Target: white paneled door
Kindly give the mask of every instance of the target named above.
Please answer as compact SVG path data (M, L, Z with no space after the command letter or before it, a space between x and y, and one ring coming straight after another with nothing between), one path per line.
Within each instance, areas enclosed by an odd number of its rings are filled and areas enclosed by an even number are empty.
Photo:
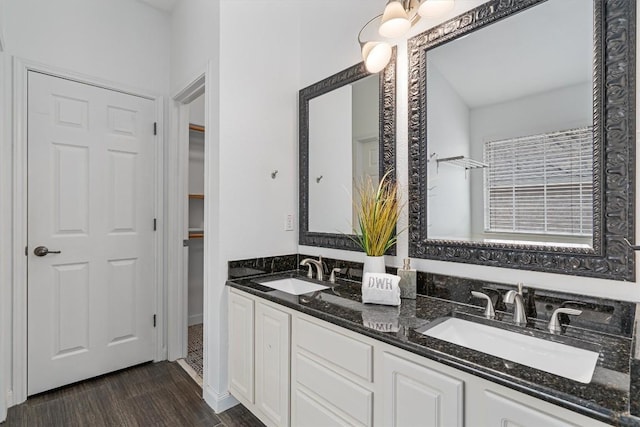
M154 229L155 195L154 101L147 99L30 71L28 81L28 389L29 395L154 359L155 240Z

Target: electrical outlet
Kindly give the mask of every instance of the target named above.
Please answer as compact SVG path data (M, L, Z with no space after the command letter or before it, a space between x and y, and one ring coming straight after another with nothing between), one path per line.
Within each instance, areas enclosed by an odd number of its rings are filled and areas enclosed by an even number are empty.
M285 217L285 223L284 230L287 231L293 231L294 229L294 215L292 214L287 214Z

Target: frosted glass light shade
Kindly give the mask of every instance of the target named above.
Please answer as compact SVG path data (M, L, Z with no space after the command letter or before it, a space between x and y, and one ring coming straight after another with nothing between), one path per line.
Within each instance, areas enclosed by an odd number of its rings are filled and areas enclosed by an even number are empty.
M392 0L386 5L378 31L381 36L389 38L394 38L399 37L406 33L411 28L411 23L405 10L400 1Z
M446 13L452 10L454 6L455 0L422 0L418 9L418 14L422 17L436 17L441 16Z
M371 41L364 44L362 48L362 54L366 69L371 73L377 73L384 69L389 62L392 54L392 48L388 43L382 42Z

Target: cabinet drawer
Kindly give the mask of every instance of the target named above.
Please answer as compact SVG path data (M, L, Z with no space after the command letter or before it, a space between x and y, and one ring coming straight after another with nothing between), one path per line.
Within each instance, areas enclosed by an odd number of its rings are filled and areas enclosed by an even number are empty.
M340 333L329 329L325 326L321 326L303 319L296 319L296 339L297 346L367 381L372 382L373 347L369 345Z
M314 395L327 404L336 408L346 416L350 416L359 424L367 426L372 425L373 409L373 393L354 383L338 373L301 354L296 354L296 367L295 377L297 383L293 386L298 389L304 388L309 395Z
M292 420L292 425L299 427L334 427L332 426L348 427L352 426L352 423L340 417L333 411L319 402L310 395L302 390L296 390L294 397L297 410L295 414L295 419Z

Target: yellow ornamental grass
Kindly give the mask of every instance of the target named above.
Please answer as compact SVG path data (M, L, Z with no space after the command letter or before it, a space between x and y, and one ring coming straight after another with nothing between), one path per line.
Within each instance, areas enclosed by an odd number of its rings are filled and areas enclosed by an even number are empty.
M403 204L401 204L397 183L390 181L388 171L376 186L369 176L357 189L357 197L354 201L357 213L359 229L353 231L356 235L354 241L370 256L381 256L397 242L397 236L395 230Z

